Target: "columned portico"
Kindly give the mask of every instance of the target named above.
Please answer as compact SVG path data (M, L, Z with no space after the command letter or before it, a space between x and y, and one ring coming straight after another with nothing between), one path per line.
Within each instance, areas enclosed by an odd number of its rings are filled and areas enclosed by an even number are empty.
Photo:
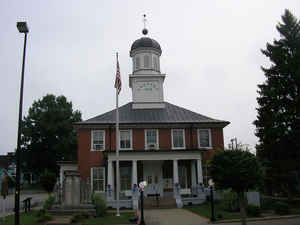
M157 193L164 197L164 191L172 192L175 184L179 184L183 181L179 176L179 167L182 166L182 161L190 162L186 165L190 165L186 169L190 171L189 174L190 179L189 184L185 183L185 187L181 187L183 192L181 193L190 193L189 189L197 184L203 183L201 156L201 152L197 151L171 151L142 151L120 151L119 158L120 162L127 161L131 167L131 190L128 189L127 194L131 192L135 184L137 184L142 180L138 180L139 177L149 183L148 190L145 190L145 196ZM114 188L113 178L114 174L112 163L116 160L116 154L112 152L107 154L108 160L108 175L107 184ZM172 168L167 179L163 175L163 165L169 161ZM141 163L143 170L138 172L137 168L138 160Z

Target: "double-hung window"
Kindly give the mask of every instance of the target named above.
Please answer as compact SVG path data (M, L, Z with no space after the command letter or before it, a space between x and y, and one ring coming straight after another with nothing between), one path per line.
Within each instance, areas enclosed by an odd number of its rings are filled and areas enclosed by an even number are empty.
M120 150L131 150L132 148L132 131L130 130L120 130Z
M91 174L92 182L91 180L92 189L93 191L100 192L104 192L105 190L105 168L103 167L95 167L91 168Z
M184 149L185 147L185 134L184 129L173 129L172 132L172 149Z
M158 130L152 129L148 129L150 130L145 130L145 149L158 149Z
M198 142L199 148L210 148L212 147L211 134L211 130L209 129L198 129Z
M93 130L91 133L92 138L91 149L93 151L103 151L105 148L105 131L103 130Z

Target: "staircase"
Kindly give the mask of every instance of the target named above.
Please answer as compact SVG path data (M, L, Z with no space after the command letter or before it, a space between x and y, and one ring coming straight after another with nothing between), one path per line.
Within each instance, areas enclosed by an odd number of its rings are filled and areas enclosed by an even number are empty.
M176 204L176 200L172 197L168 196L168 197L158 197L152 196L154 197L146 197L144 200L144 208L147 209L164 209L173 208L177 208Z

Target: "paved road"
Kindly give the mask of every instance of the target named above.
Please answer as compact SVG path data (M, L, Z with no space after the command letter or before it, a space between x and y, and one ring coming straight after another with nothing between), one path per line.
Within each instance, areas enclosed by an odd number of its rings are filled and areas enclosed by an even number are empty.
M14 195L10 195L4 200L1 196L0 199L0 217L6 216L7 215L13 213L14 207L15 206L14 201L15 197ZM41 205L48 196L46 193L33 193L31 194L21 194L20 199L20 203L21 201L20 207L22 207L22 200L23 200L28 197L32 197L32 202L31 200L32 206L39 205ZM5 208L5 214L4 211L4 206Z
M281 219L269 220L259 221L247 222L247 225L300 225L300 218L295 218L291 219ZM235 223L221 223L218 225L240 225L241 223L242 222L239 222Z
M169 224L176 225L197 225L208 224L208 219L199 216L193 213L183 209L154 209L150 210L146 210L145 213L145 223L148 225L171 225Z

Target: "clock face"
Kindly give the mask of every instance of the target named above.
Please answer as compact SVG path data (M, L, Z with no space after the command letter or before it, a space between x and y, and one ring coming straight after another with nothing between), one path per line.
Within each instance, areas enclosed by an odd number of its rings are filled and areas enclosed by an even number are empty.
M157 82L154 82L148 81L146 82L138 82L137 85L137 90L140 91L152 91L160 89L158 87L158 86Z

